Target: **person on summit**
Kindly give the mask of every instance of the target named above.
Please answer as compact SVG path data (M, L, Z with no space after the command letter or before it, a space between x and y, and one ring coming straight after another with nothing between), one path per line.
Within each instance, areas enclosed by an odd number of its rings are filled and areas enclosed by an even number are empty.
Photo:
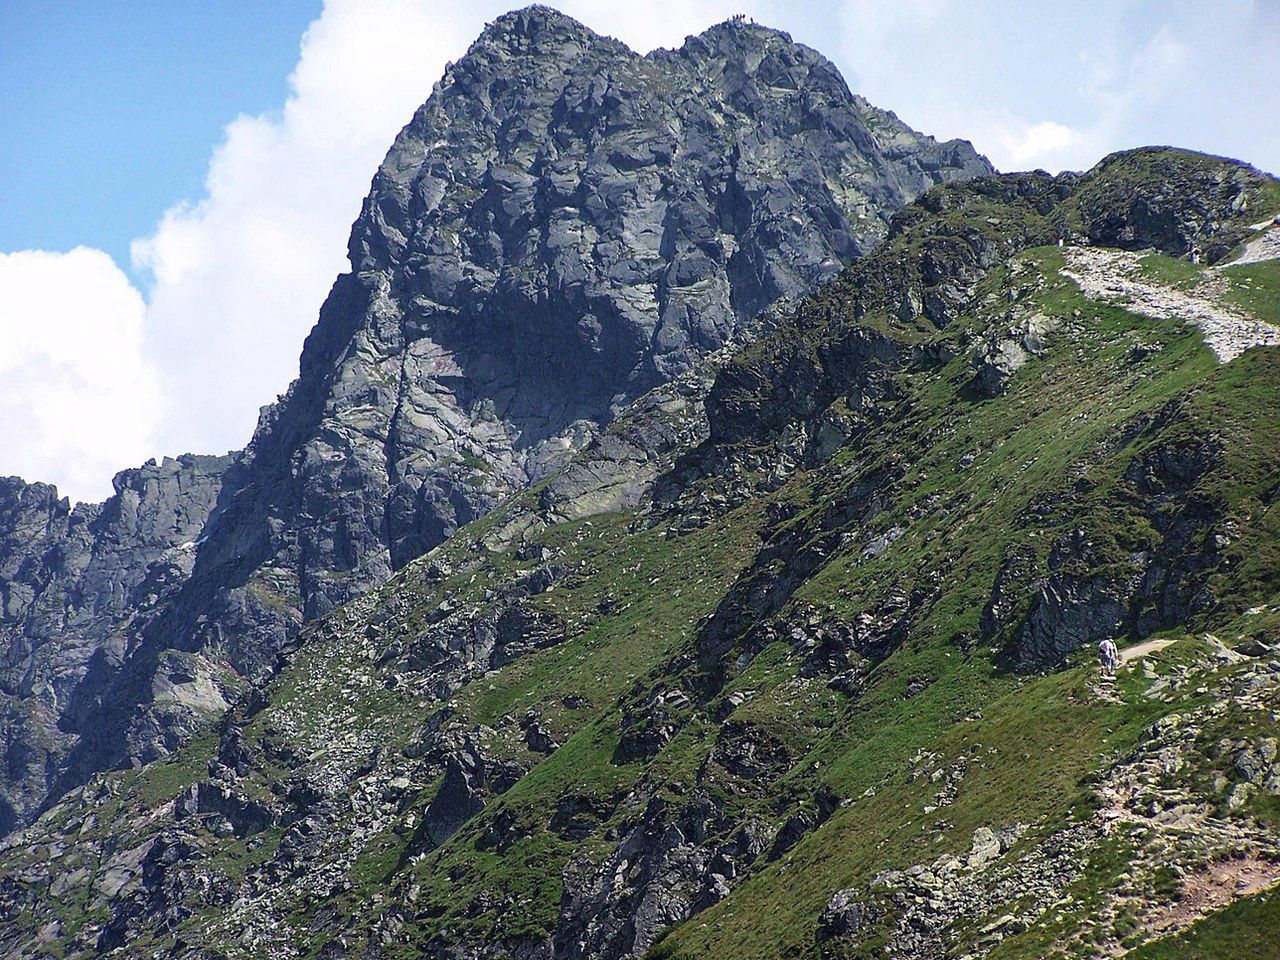
M1102 675L1106 677L1115 677L1118 660L1118 650L1116 644L1109 636L1098 643L1098 652L1101 664Z

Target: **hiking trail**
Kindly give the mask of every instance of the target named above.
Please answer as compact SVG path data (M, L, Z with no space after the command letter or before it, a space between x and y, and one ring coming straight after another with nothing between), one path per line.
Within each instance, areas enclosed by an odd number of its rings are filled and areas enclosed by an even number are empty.
M1072 246L1063 249L1068 267L1061 272L1077 283L1083 293L1090 298L1116 304L1131 312L1159 319L1176 319L1192 323L1202 330L1206 346L1225 364L1254 346L1280 346L1280 328L1263 322L1208 297L1164 285L1142 276L1140 266L1141 254L1118 250ZM1198 288L1207 292L1219 292L1215 284Z

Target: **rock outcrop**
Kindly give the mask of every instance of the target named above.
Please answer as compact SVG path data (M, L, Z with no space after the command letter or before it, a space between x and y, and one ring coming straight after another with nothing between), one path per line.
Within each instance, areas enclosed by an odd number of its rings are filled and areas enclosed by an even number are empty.
M974 357L974 387L981 395L990 398L1003 392L1014 375L1032 358L1045 352L1047 337L1055 325L1048 318L1038 315L1017 319L1019 320L989 338Z

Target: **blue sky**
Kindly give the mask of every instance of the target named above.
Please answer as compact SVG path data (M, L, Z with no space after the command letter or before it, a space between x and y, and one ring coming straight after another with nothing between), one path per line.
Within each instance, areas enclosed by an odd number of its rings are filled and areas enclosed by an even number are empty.
M143 0L72 0L68 2L7 0L0 8L0 137L0 251L35 248L64 251L82 243L101 248L127 267L131 240L150 231L159 215L175 201L200 194L211 151L229 120L240 113L257 114L281 106L304 28L321 13L321 0L219 0L215 3L150 2Z
M399 129L486 23L513 4L483 0L3 0L0 11L0 473L50 481L78 500L108 495L112 473L155 455L239 449L248 439L258 414L296 375L299 348L335 275L345 268L345 240L373 172ZM1280 0L607 0L563 0L560 9L642 51L670 46L739 11L792 34L835 60L853 89L928 134L968 137L1002 169L1084 169L1114 149L1163 142L1231 155L1280 173Z

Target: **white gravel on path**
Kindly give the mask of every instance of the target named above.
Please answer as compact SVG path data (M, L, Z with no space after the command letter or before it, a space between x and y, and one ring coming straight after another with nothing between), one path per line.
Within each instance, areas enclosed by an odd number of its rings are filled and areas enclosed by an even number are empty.
M1213 269L1223 269L1227 267L1280 259L1280 226L1264 229L1247 243L1245 250L1240 257L1228 263L1222 264Z
M1062 249L1068 267L1061 272L1072 279L1089 298L1114 303L1133 313L1160 319L1176 319L1193 324L1201 329L1206 344L1222 363L1229 362L1254 346L1280 346L1280 328L1255 319L1244 313L1207 297L1160 284L1141 275L1139 263L1142 254L1102 248L1072 246Z

